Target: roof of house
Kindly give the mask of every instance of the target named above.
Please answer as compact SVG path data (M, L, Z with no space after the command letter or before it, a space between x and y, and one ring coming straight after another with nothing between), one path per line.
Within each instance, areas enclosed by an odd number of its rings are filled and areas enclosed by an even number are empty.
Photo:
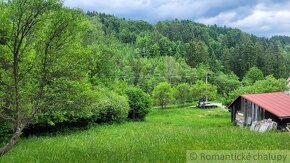
M242 97L248 100L264 109L280 118L290 118L290 96L282 92L275 92L277 93L272 93L254 94L249 94L241 95L238 97ZM239 98L237 98L229 107L235 103L235 101Z

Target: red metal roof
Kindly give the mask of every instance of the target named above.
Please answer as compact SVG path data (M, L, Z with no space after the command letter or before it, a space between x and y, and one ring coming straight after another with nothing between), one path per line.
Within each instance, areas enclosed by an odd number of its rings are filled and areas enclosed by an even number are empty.
M280 118L283 118L290 117L290 96L282 92L275 92L277 93L272 93L254 94L248 94L242 95L240 96L248 100L264 109Z

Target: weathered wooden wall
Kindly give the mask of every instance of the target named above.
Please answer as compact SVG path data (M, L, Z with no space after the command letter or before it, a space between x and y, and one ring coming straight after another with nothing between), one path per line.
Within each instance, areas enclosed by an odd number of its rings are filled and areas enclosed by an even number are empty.
M257 105L241 97L238 99L232 107L232 117L231 115L232 121L239 121L239 123L243 123L243 125L250 125L255 121L259 121L264 119L267 118L265 112L265 110ZM240 119L243 118L243 120Z

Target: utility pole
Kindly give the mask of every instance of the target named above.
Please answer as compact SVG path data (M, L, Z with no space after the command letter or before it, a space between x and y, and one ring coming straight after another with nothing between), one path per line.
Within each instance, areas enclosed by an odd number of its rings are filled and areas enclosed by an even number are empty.
M208 72L206 72L206 86L207 88L208 80ZM208 95L206 95L206 101L204 102L208 102Z

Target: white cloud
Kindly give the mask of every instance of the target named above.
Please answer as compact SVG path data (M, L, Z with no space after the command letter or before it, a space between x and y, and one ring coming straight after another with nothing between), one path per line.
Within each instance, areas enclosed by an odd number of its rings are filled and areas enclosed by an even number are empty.
M151 1L149 0L104 0L77 0L79 1L71 0L65 0L64 3L67 6L73 7L77 7L81 8L85 10L94 10L103 12L116 13L128 13L132 11L133 10L143 9L149 6Z
M205 24L212 24L210 25L217 24L228 24L235 20L235 19L237 15L237 13L235 12L224 12L214 17L206 18L197 19L197 21Z
M94 10L114 14L119 14L127 16L137 15L141 13L149 20L154 19L172 19L176 18L183 19L195 18L204 14L213 8L224 5L225 4L229 4L233 2L230 0L77 0L79 1L73 0L65 0L64 3L67 6L74 7L78 7L87 10Z
M236 1L230 0L64 0L64 5L71 7L77 7L86 10L93 10L131 19L141 19L152 22L167 19L189 19L206 24L215 24L223 26L225 25L241 29L247 32L263 36L269 36L275 34L285 34L289 35L290 23L290 2L269 0L247 0L249 1L241 0Z
M184 1L176 0L170 0L155 8L156 15L157 14L161 19L164 18L172 18L187 19L199 17L204 14L205 14L210 10L223 5L226 3L230 3L230 1L228 0L198 0L194 1L190 0L182 0Z
M249 14L242 17L238 18L239 14L236 10L234 10L223 12L216 16L208 18L197 19L197 21L202 23L209 24L214 24L230 26L244 30L244 31L263 36L269 36L277 34L281 35L289 35L290 23L290 2L282 4L264 3L259 3L254 6L251 10Z

